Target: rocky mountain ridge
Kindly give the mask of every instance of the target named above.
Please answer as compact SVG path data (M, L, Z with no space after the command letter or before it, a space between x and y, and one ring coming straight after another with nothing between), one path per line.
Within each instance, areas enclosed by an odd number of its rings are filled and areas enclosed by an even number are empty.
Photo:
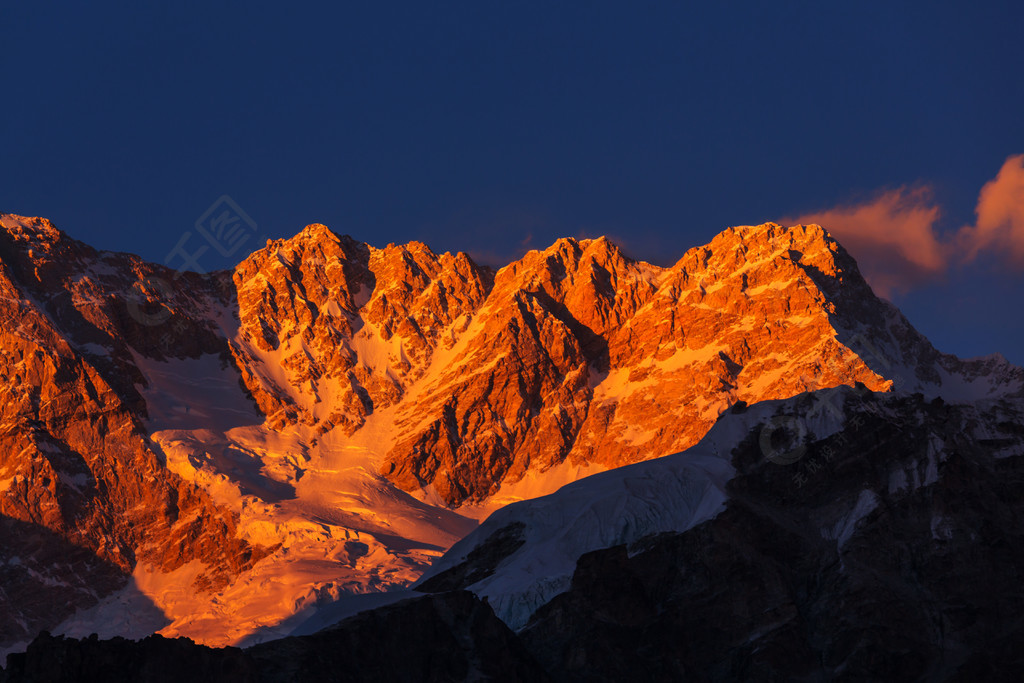
M72 634L145 635L156 630L219 645L283 635L289 621L347 595L406 586L480 518L505 503L548 493L587 474L684 450L698 442L728 408L843 384L921 392L953 401L1019 390L1024 372L997 358L963 361L939 353L890 305L874 297L846 252L819 226L730 228L667 269L631 260L607 240L562 240L494 272L462 254L436 254L420 243L378 249L313 224L289 240L272 240L229 273L178 273L129 255L95 251L42 220L3 215L0 239L3 375L12 387L0 406L6 426L0 468L0 510L18 541L0 559L10 583L34 589L1 595L18 625L0 639L10 645L45 627ZM36 548L42 536L83 551L84 564L39 574L60 550ZM90 561L105 578L75 583Z

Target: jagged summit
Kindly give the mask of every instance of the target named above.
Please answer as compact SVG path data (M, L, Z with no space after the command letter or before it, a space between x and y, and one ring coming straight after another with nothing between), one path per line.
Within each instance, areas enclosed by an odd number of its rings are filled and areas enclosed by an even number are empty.
M322 237L326 237L334 239L338 238L352 240L350 236L346 235L340 236L331 231L326 225L319 223L314 223L306 226L296 237L304 237L312 239L316 239Z
M72 266L98 257L95 249L70 237L46 218L25 217L12 214L0 214L0 260L4 261L16 268L30 266L43 265L49 271L63 263Z
M27 217L14 214L0 213L0 226L7 232L24 240L35 239L40 239L48 241L54 241L65 234L54 226L48 219L39 217Z

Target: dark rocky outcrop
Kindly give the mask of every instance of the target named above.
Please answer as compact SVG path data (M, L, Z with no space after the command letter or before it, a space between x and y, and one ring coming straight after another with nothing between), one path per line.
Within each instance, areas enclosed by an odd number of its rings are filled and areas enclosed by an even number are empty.
M451 592L408 600L354 616L314 635L286 638L243 650L235 648L212 649L189 641L152 636L141 641L84 639L76 640L42 634L23 654L10 655L6 669L0 675L0 683L36 683L133 681L139 683L177 683L202 680L235 683L294 681L313 682L324 681L544 681L549 679L510 630L493 613L487 605L468 592Z
M731 498L723 514L684 533L649 537L637 543L595 551L580 558L570 589L538 610L520 636L529 649L558 680L1017 680L1024 669L1024 652L1017 648L1024 628L1024 496L1024 459L998 456L1008 446L996 426L998 405L990 413L923 400L920 395L886 400L884 409L852 412L857 428L810 443L802 464L820 463L822 468L799 479L800 465L781 467L766 461L751 437L733 454L738 476L729 484ZM837 511L870 496L875 500L850 519L837 518ZM976 439L964 426L988 422L993 440ZM911 473L904 485L891 485L896 471Z

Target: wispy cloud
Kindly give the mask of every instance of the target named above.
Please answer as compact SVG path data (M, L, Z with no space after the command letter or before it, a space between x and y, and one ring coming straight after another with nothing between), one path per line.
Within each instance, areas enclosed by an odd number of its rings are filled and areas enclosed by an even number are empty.
M904 187L883 191L866 201L782 219L785 224L820 224L832 233L857 260L865 277L880 294L887 296L909 289L942 275L951 267L972 261L987 251L1014 268L1024 268L1024 154L1008 158L995 178L982 188L976 209L977 219L974 225L965 226L953 234L944 234L936 228L941 215L929 186Z
M989 250L997 251L1008 264L1018 269L1024 269L1024 154L1009 157L995 178L984 185L980 193L976 209L977 219L975 225L963 227L957 237L957 243L964 251L966 260L974 260L982 251Z
M951 249L939 239L934 227L940 216L940 209L933 203L931 192L927 187L902 188L883 192L868 201L784 219L785 223L820 224L830 231L857 260L865 276L875 289L885 296L904 290L936 276L946 270Z

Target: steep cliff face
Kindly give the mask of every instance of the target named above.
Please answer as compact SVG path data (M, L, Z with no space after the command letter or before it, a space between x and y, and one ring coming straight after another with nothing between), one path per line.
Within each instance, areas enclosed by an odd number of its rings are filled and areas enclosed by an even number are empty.
M20 550L6 550L8 573L29 585L53 585L78 597L46 602L7 592L3 598L18 617L0 638L4 644L30 637L40 624L83 635L144 635L156 629L218 645L280 635L283 621L341 596L407 585L481 518L504 503L544 494L587 474L680 451L700 440L724 410L837 385L917 391L951 401L1018 390L1024 373L997 357L968 362L940 354L890 305L874 297L844 250L819 226L730 228L668 269L634 261L605 239L564 239L494 272L462 254L436 254L419 242L379 249L313 224L291 239L270 241L228 273L177 273L129 255L99 252L66 236L45 220L3 215L0 219L0 378L9 388L0 401L0 511L24 536ZM34 557L26 568L48 560L72 546L78 569L22 571L14 558ZM75 579L86 569L100 577L90 583ZM32 528L48 540L33 551Z
M242 262L234 272L241 330L233 345L237 364L242 370L247 385L274 429L296 424L314 426L319 435L336 428L347 436L362 427L368 414L399 402L407 388L420 376L436 348L445 344L442 335L457 317L471 315L486 297L491 275L463 254L438 256L422 243L376 249L345 236L339 238L322 225L311 225L291 240L274 241Z
M693 249L669 269L633 261L607 240L560 240L547 250L534 252L492 274L462 254L437 256L421 243L379 250L313 225L292 239L275 241L243 262L235 271L242 331L231 345L245 381L274 430L300 424L352 436L370 415L393 407L380 473L408 492L427 491L449 506L481 502L532 473L542 473L557 465L612 467L685 449L701 438L722 412L735 403L787 397L808 390L860 382L874 390L940 388L941 369L958 376L973 372L960 361L937 353L894 308L874 296L849 255L821 227L768 225L727 229L706 246ZM995 372L1011 383L1020 379L1005 364Z
M915 390L961 396L1018 386L1022 372L997 359L967 363L940 354L890 305L875 297L847 253L819 226L731 228L666 270L630 260L606 240L562 240L544 252L534 252L497 272L493 290L466 329L459 331L459 344L402 404L395 419L399 435L382 471L406 491L430 485L448 505L483 500L532 471L543 471L564 462L609 468L682 450L696 443L730 405L788 397L804 391L860 382L872 390Z
M31 636L126 583L136 565L143 562L168 572L196 560L205 567L196 578L193 589L201 591L223 586L261 557L265 550L235 538L235 517L213 503L204 490L168 471L141 424L146 406L132 384L129 344L142 344L130 316L120 317L126 305L123 293L133 284L128 269L139 262L124 258L110 265L96 252L63 236L45 221L16 221L5 216L0 236L0 380L5 383L0 408L0 510L5 526L1 563L6 577L0 599L6 618L0 626L0 641L7 642ZM190 336L193 344L214 343L200 334ZM150 353L160 353L159 343Z

